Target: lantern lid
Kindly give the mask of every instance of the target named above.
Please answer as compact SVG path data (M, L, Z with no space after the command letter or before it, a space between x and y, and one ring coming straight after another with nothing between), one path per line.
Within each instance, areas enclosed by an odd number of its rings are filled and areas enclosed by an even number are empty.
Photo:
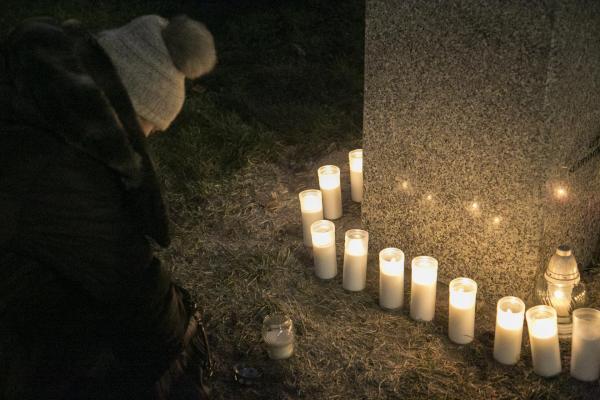
M580 276L576 260L570 247L566 245L562 245L557 248L555 253L551 258L545 273L545 277L547 281L556 284L577 284L580 280Z

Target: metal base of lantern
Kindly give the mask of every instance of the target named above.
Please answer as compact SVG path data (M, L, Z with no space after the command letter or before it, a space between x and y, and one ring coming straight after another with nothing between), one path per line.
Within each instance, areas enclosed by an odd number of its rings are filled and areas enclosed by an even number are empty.
M567 324L563 324L559 323L558 326L558 333L559 339L564 340L570 340L572 335L572 323Z

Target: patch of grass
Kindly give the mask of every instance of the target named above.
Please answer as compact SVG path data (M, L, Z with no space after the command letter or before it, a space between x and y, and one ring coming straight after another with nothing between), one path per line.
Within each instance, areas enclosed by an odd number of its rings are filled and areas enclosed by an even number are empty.
M362 92L364 4L359 1L330 3L320 1L292 2L259 1L249 2L203 2L185 5L184 11L189 15L205 21L215 36L219 62L214 72L196 83L193 90L188 91L188 104L168 137L156 137L152 142L157 157L170 179L184 184L190 180L210 180L223 178L253 160L284 161L287 154L282 148L293 145L295 157L319 156L331 143L343 143L352 140L359 141L362 129ZM182 168L182 164L188 164L189 168ZM190 168L197 170L189 175Z

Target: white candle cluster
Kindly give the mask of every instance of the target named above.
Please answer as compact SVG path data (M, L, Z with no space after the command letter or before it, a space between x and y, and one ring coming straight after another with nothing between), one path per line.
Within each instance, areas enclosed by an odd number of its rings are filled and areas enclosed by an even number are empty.
M527 322L534 372L543 377L555 376L562 371L558 334L557 315L562 315L570 303L565 303L559 287L552 296L552 307L545 305L535 306L526 311L525 303L520 299L511 295L498 300L493 355L499 363L512 366L520 360L524 319ZM342 216L342 198L339 166L325 165L318 169L319 190L311 189L300 192L304 244L313 250L315 273L320 279L333 279L337 274L337 259L334 220ZM574 378L584 381L594 381L600 377L600 311L592 309L577 309L573 314L573 328L571 374ZM472 342L475 336L475 326L477 283L471 279L460 276L449 283L449 303L448 336L452 342L463 345ZM438 261L430 256L416 256L411 261L410 317L418 321L431 321L435 318ZM379 251L379 306L386 310L398 310L404 306L404 252L398 248L390 247ZM360 229L351 229L345 232L342 287L352 292L365 290L367 278L369 233ZM349 152L349 164L352 201L363 202L363 153L362 148ZM481 212L481 203L473 201L466 207L478 217ZM405 179L401 184L401 190L411 191L411 184ZM502 218L496 215L493 219L493 225L501 224ZM430 192L424 199L429 202L435 201Z

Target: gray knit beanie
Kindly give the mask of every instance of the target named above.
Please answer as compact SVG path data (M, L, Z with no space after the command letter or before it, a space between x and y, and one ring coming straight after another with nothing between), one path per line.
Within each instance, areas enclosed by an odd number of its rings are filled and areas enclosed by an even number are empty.
M98 41L113 63L129 95L136 113L151 123L159 130L165 130L180 112L185 98L185 78L195 79L211 71L216 63L216 54L212 35L203 24L183 16L173 18L171 21L156 15L145 15L137 18L120 28L104 31L99 34Z

